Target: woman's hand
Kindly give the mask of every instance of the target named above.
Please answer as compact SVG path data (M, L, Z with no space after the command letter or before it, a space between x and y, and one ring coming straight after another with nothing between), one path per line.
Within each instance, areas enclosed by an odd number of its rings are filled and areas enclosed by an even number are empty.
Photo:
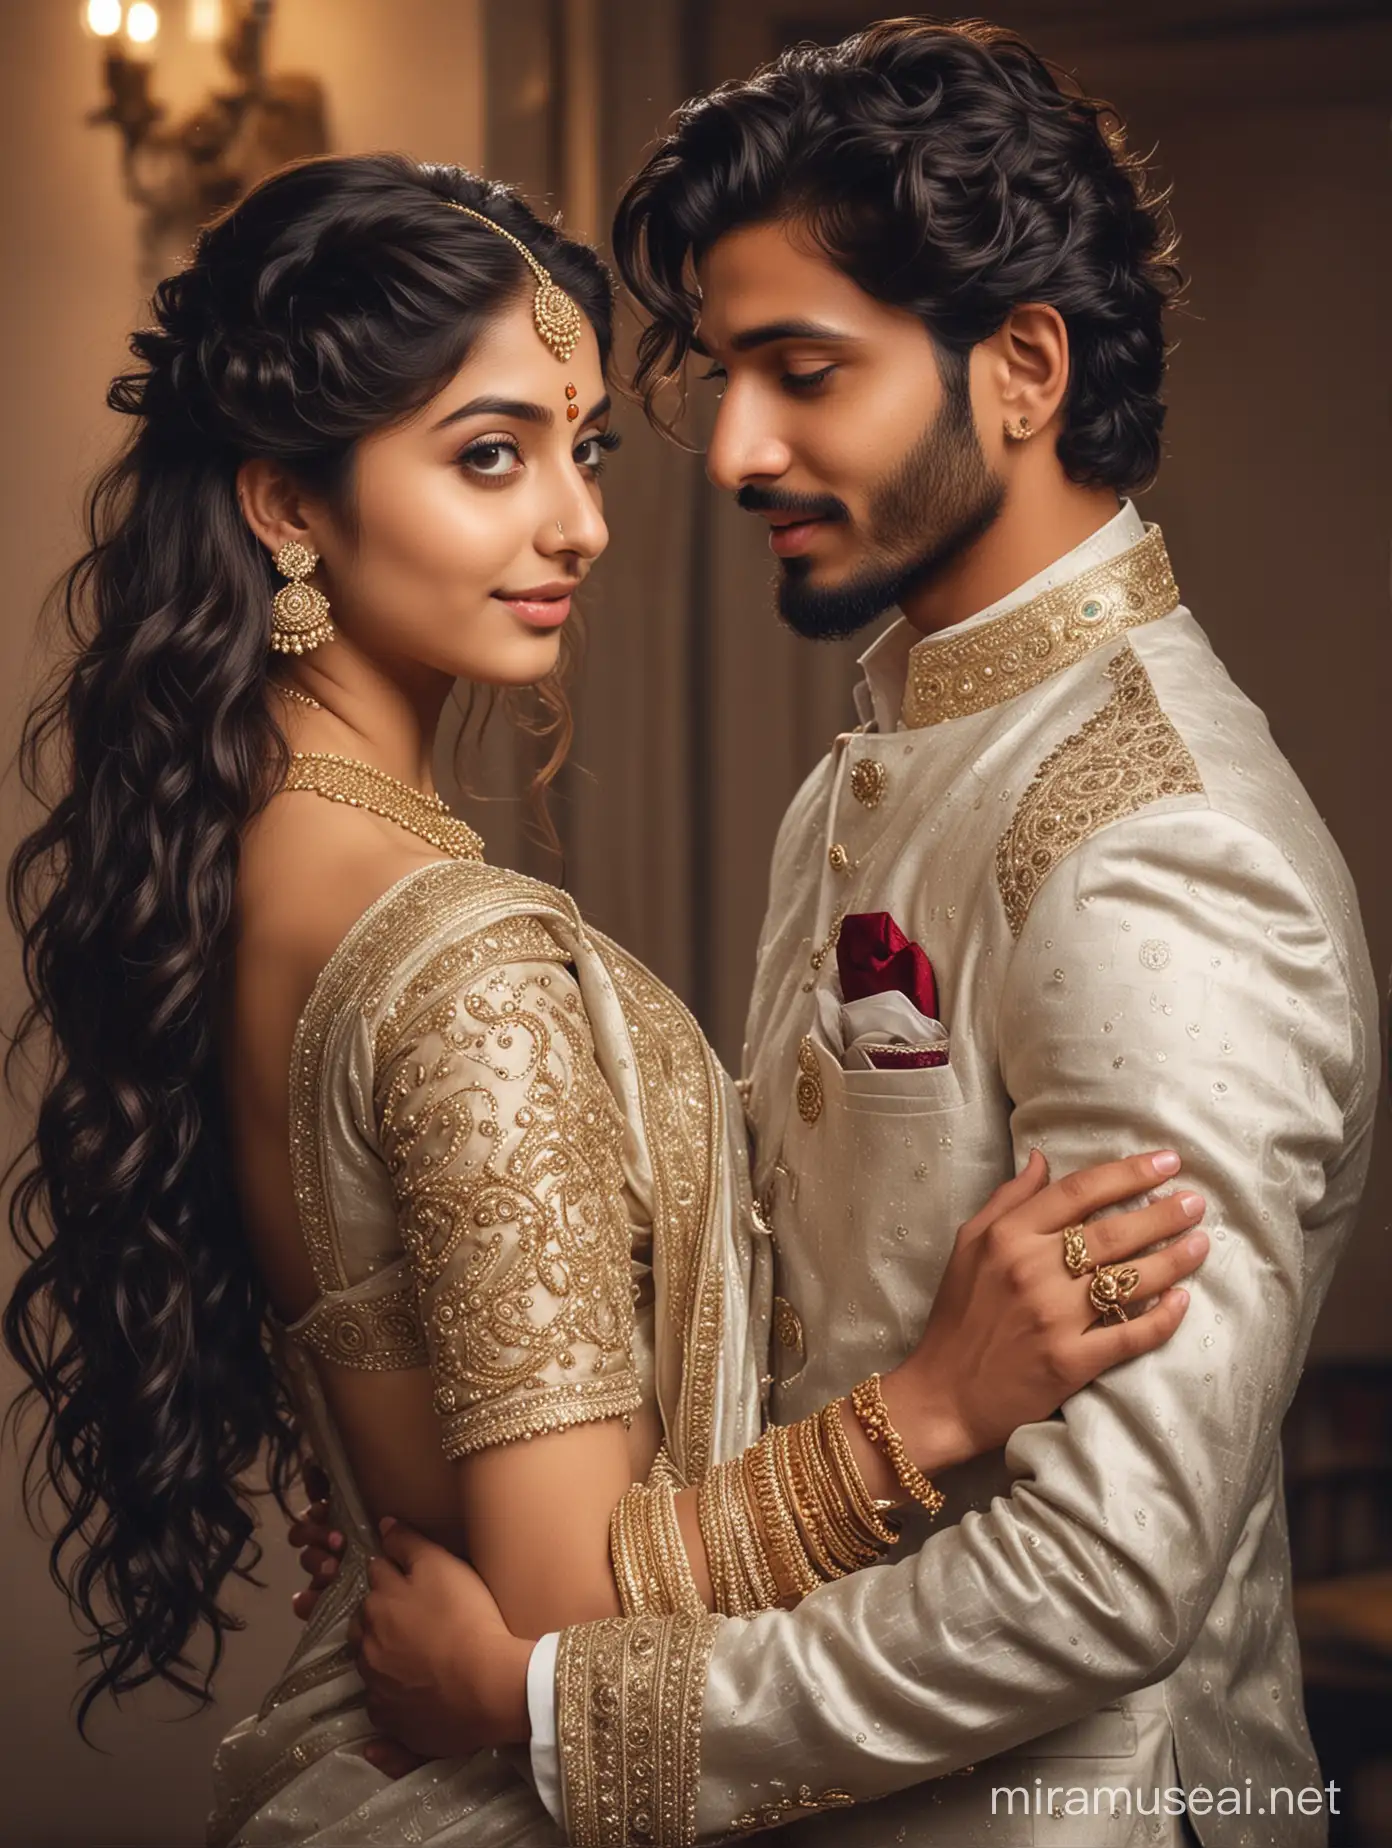
M1138 1305L1157 1299L1122 1323L1102 1322L1088 1298L1092 1275L1073 1276L1065 1263L1062 1233L1102 1209L1149 1191L1178 1172L1181 1160L1171 1152L1141 1156L1076 1172L1050 1185L1045 1159L1035 1150L1023 1174L998 1189L986 1206L960 1229L922 1338L910 1358L884 1379L885 1402L920 1467L939 1470L1001 1446L1018 1426L1048 1418L1067 1398L1112 1366L1159 1347L1175 1333L1188 1305L1188 1293L1173 1286L1199 1268L1209 1247L1206 1233L1192 1230L1206 1206L1198 1193L1184 1192L1090 1222L1082 1227L1093 1266L1131 1261L1140 1275L1131 1299ZM1161 1250L1149 1250L1167 1238L1176 1240Z
M513 1637L483 1579L465 1562L398 1521L382 1521L383 1554L368 1565L370 1590L350 1625L349 1642L367 1690L367 1714L380 1733L421 1758L462 1756L483 1748L526 1742L530 1734L525 1679L533 1643ZM392 1775L399 1775L402 1761L371 1743L364 1755Z

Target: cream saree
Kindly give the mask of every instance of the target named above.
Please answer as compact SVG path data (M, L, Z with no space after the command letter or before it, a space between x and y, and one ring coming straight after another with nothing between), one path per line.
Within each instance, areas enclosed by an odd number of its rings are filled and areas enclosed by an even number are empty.
M651 1395L660 1411L666 1463L687 1483L758 1436L769 1311L769 1250L750 1211L745 1123L738 1097L684 1006L638 962L584 924L563 893L505 870L451 861L421 868L393 886L350 931L320 976L297 1030L292 1061L292 1163L301 1222L321 1293L311 1311L278 1338L309 1440L332 1480L334 1520L347 1539L344 1561L279 1682L219 1748L208 1848L425 1842L482 1848L559 1843L561 1836L533 1790L525 1751L435 1762L396 1782L360 1756L371 1729L345 1639L374 1539L319 1380L323 1360L373 1370L429 1366L444 1447L450 1456L583 1420L620 1415ZM710 1631L698 1623L670 1638L662 1673L671 1699L698 1699Z

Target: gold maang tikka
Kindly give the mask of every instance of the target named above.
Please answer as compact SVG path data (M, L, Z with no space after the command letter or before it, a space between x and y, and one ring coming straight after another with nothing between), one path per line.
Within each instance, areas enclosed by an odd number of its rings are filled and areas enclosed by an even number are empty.
M488 216L454 201L444 200L443 204L480 222L514 247L531 270L537 285L533 306L534 321L538 335L560 363L568 363L578 345L584 325L582 313L573 299L557 285L549 273L521 241Z

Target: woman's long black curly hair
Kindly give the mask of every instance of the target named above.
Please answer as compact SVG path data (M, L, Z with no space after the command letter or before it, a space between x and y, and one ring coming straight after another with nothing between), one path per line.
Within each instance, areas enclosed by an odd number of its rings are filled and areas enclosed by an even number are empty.
M236 473L247 457L270 457L350 516L356 442L419 409L454 374L482 329L530 284L522 259L501 237L440 203L449 199L484 212L528 246L589 315L607 362L611 327L610 281L595 255L537 220L515 196L457 169L376 156L310 162L276 174L200 236L190 265L156 290L154 325L132 337L140 368L115 380L108 401L134 423L128 443L90 492L86 552L64 579L59 600L72 644L56 681L25 724L20 768L48 812L9 866L9 903L21 935L30 1002L10 1049L9 1076L26 1049L46 1049L35 1136L11 1167L10 1225L27 1261L4 1315L4 1337L44 1415L25 1472L30 1508L48 1487L60 1502L50 1567L92 1635L79 1725L103 1691L118 1696L158 1677L205 1701L232 1617L220 1602L228 1575L250 1576L259 1559L248 1476L263 1454L281 1506L296 1463L296 1432L265 1341L266 1298L241 1227L217 1057L241 834L282 777L286 750L266 700L270 603L278 580L238 509ZM565 718L559 687L550 688L553 716Z
M748 224L800 220L833 262L869 295L919 314L943 359L962 377L969 349L995 332L1018 303L1056 306L1067 326L1072 370L1057 454L1072 480L1128 491L1148 484L1159 464L1165 346L1162 315L1182 287L1165 202L1150 191L1142 162L1125 152L1120 126L1109 105L1066 91L1023 39L977 20L952 25L907 18L885 21L832 47L796 46L749 80L727 83L688 104L627 187L612 235L616 266L646 315L634 381L656 423L658 393L679 374L696 334L701 304L692 267L725 233Z

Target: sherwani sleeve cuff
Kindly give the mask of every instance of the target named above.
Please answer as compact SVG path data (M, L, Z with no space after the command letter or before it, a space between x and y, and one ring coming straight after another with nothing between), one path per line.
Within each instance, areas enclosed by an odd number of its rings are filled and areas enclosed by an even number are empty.
M563 1809L556 1727L555 1694L555 1670L560 1633L554 1632L543 1637L533 1649L528 1665L526 1689L531 1730L530 1749L531 1766L539 1797L556 1823L563 1827Z

